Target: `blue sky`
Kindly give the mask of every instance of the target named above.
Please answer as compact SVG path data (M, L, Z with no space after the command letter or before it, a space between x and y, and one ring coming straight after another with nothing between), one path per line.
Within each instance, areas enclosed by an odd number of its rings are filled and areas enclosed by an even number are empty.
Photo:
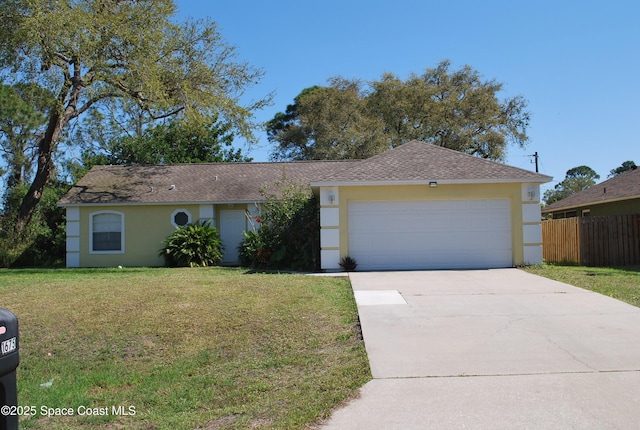
M640 165L640 139L637 134L640 112L640 1L547 0L527 1L509 0L413 1L409 0L379 1L326 0L322 1L206 0L177 0L179 17L210 18L217 22L225 40L237 48L238 59L265 71L265 77L245 95L247 101L275 92L273 105L259 112L255 119L265 121L286 108L305 87L324 84L332 76L376 81L386 71L405 79L411 73L421 74L426 68L435 67L442 59L450 59L454 70L467 63L486 79L494 79L505 84L501 97L520 95L527 99L532 116L528 133L531 139L525 150L510 146L507 164L534 171L531 154L539 152L540 172L555 177L543 190L564 179L567 170L580 165L590 166L605 180L610 171L630 159ZM255 161L267 161L271 149L264 133L259 133L260 145L249 152Z

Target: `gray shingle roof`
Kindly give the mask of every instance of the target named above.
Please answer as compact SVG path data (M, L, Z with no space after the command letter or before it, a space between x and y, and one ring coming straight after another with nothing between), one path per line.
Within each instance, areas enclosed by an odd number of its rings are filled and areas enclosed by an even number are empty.
M133 166L95 166L60 200L59 205L98 204L138 204L256 202L263 200L259 189L285 177L296 182L319 184L361 184L365 183L446 181L457 182L546 182L552 179L547 176L417 141L412 141L382 154L363 160L282 162L276 163L222 163Z
M59 205L133 203L146 204L221 202L252 202L265 200L260 193L260 188L285 178L297 182L309 183L311 178L322 177L332 170L351 163L351 161L316 161L312 162L268 163L226 163L126 166L95 166L60 200Z
M635 169L620 174L580 192L547 206L542 209L542 213L547 213L565 209L575 208L587 205L599 204L611 201L616 201L640 198L640 169Z
M333 172L321 182L349 183L398 182L420 182L433 181L448 182L538 182L542 183L550 181L551 177L515 167L465 154L457 151L418 141L412 141L386 152Z

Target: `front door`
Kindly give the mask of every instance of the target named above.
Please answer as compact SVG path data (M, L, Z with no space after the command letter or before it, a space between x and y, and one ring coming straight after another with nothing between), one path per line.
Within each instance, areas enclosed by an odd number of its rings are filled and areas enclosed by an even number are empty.
M220 210L220 236L223 246L224 246L222 264L239 264L239 255L238 248L243 238L243 233L246 229L246 216L244 210Z

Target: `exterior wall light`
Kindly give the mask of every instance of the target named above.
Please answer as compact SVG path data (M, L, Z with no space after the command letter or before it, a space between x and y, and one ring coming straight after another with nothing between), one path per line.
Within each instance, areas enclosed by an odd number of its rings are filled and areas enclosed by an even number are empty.
M530 201L533 201L536 195L535 188L531 187L529 187L528 192L527 194Z
M429 183L429 187L432 188L434 188L438 186L437 181L430 181Z
M336 197L334 192L332 191L331 190L328 194L328 199L330 204L333 205Z

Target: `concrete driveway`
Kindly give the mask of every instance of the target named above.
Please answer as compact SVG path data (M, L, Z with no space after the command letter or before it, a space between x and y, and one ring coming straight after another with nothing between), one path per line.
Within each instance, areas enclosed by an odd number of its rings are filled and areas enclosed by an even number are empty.
M497 270L354 273L350 276L357 302L366 347L374 379L361 389L360 397L335 412L323 428L332 429L621 429L640 428L640 309L601 295L513 269Z

